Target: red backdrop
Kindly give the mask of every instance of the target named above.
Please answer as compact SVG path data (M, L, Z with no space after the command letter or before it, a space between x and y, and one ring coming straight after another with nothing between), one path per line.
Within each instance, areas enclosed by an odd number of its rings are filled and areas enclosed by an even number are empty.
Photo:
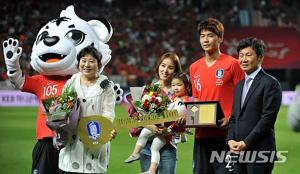
M225 53L232 55L237 58L237 54L236 50L239 39L240 40L247 37L255 37L263 40L267 47L265 54L265 58L263 63L263 67L269 69L285 69L300 68L300 44L297 32L295 28L280 28L274 27L276 28L254 27L248 27L244 28L225 28L224 41L222 45L221 50Z

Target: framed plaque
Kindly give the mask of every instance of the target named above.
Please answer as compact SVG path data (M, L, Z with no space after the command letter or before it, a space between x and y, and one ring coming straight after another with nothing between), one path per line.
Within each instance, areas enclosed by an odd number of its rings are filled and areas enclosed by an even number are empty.
M187 108L186 127L217 127L218 125L217 119L218 120L224 117L224 115L220 105L218 101L208 101L202 102L204 101L199 101L197 102L185 102L185 104Z

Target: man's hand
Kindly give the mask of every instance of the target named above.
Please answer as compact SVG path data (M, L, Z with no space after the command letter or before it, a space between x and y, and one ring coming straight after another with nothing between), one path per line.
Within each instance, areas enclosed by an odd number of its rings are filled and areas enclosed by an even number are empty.
M230 148L230 151L235 154L239 154L239 153L236 149L235 151L237 144L236 146L237 142L234 140L230 140L229 139L228 144Z
M224 117L225 118L223 118L219 120L218 119L218 123L220 124L220 127L224 128L228 126L229 122L229 120L228 119Z
M230 140L229 139L228 144L230 148L231 149L235 149L236 145L237 142L234 140Z
M230 151L235 154L239 154L240 152L245 150L246 148L246 143L245 145L244 141L241 141L237 142L234 140L230 140L229 139L228 144L230 148Z
M237 142L237 150L242 151L244 151L246 149L246 145L244 141L241 141Z

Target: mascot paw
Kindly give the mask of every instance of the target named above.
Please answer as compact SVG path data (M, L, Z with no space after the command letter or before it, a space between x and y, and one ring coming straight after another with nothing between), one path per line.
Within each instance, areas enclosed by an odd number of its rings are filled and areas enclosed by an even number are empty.
M174 104L173 109L177 110L179 115L182 116L184 116L186 114L187 110L185 106L184 102L180 101L176 101Z
M119 84L114 84L114 88L113 86L114 90L116 99L116 103L120 103L122 101L123 97L123 91Z
M109 45L101 42L99 42L99 52L100 52L102 56L101 63L102 67L103 67L110 61L111 57L111 52L112 52L110 48L109 49Z
M22 49L23 48L19 47L19 43L18 40L12 38L8 38L10 39L4 41L3 44L3 50L5 61L6 66L8 71L15 71L19 69L20 69L19 59L22 53Z

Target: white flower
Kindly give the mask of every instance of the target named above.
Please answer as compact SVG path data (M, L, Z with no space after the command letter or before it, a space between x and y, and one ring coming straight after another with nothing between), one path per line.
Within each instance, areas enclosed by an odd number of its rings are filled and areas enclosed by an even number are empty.
M153 103L151 103L150 106L150 110L158 108L157 107L157 105Z
M151 100L151 96L150 96L146 94L142 97L142 101L143 103L147 100Z
M158 96L158 97L155 98L159 101L157 102L161 103L162 102L162 98Z

